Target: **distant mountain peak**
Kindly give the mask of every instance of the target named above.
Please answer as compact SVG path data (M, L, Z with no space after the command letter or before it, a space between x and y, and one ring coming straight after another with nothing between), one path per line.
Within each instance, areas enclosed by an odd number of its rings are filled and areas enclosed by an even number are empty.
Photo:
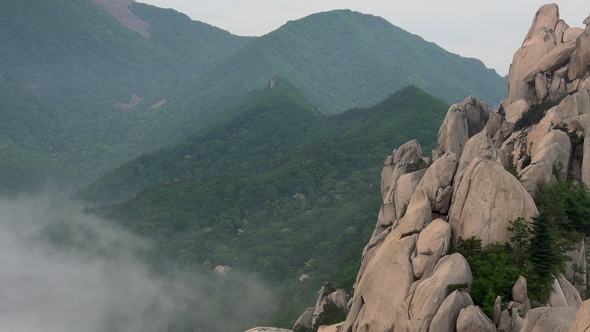
M126 27L141 34L149 40L151 33L151 27L150 23L141 19L131 11L131 5L137 1L131 0L90 0L95 4L102 8Z

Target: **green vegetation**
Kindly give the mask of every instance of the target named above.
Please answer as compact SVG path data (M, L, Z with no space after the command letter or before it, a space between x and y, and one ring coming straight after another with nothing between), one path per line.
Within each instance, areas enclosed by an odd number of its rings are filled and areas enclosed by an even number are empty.
M135 197L118 204L90 211L154 240L158 247L144 258L163 276L176 271L208 271L217 265L228 265L246 273L253 273L267 282L280 300L279 311L271 322L276 326L291 327L297 317L317 297L317 289L329 279L335 287L351 290L360 265L360 253L372 233L381 201L379 190L379 175L384 157L391 152L391 146L398 146L416 135L423 135L426 149L434 147L438 127L447 109L444 103L415 87L406 87L375 107L356 109L328 117L320 113L285 79L279 78L276 85L252 96L242 104L236 116L221 124L213 131L190 137L184 142L134 160L101 180L132 184L151 178L168 177L168 181L154 184L155 188L142 191ZM183 163L188 163L192 174L175 181L173 177L184 172ZM112 188L113 184L101 185L91 187L95 193ZM304 283L297 280L302 272L311 276ZM126 192L122 188L110 192L115 198ZM145 173L153 175L138 182L135 177ZM420 124L420 131L415 132L413 124ZM134 176L139 169L138 160L144 168ZM271 120L275 114L282 120Z
M79 193L76 197L100 204L124 201L142 190L172 182L226 176L239 176L261 174L268 171L295 156L303 154L320 158L331 157L330 163L344 169L349 174L355 170L362 170L379 165L392 146L397 146L415 137L423 142L425 151L432 148L436 139L436 129L441 123L446 105L413 86L403 89L378 105L365 109L354 109L340 114L327 117L319 112L303 95L284 78L277 78L276 86L252 94L242 101L232 106L235 116L203 133L191 136L180 143L161 149L153 154L141 156L118 168Z
M182 14L136 3L133 8L152 23L152 36L150 40L128 29L90 1L84 0L61 1L57 0L24 0L0 3L0 51L2 58L0 65L0 112L2 116L0 176L0 194L13 194L20 191L33 191L53 182L59 183L61 191L86 185L98 176L140 153L169 142L178 134L158 135L171 115L147 108L165 98L173 91L252 39L234 36L227 32L190 19ZM125 109L115 105L129 102L131 93L139 97L137 107Z
M514 233L509 244L504 245L497 243L482 249L480 239L459 239L455 251L464 255L471 266L474 277L471 294L475 304L481 306L483 311L490 317L493 313L493 302L499 294L505 302L511 301L511 287L520 275L527 278L529 297L538 303L546 303L554 276L564 271L567 258L563 253L584 236L590 235L588 219L590 215L590 192L584 183L578 183L571 180L559 181L556 186L542 185L535 201L540 214L534 218L531 224L520 218L512 221L508 230Z
M546 111L559 104L567 95L567 94L560 97L555 100L547 98L543 102L531 105L529 108L515 124L514 130L519 130L523 128L531 126L538 123L544 116Z
M343 10L317 14L288 24L261 38L239 37L201 22L192 21L184 14L134 2L131 9L138 17L150 23L150 39L126 28L103 10L87 0L25 0L0 3L0 80L12 87L3 93L11 102L0 107L0 114L10 114L10 132L0 134L6 156L0 163L0 169L22 170L0 172L0 194L10 194L22 190L32 191L51 183L59 183L61 190L80 189L107 172L138 155L178 141L195 132L200 133L234 116L235 108L228 107L254 90L263 88L271 77L277 74L287 77L323 112L328 114L375 104L406 85L413 84L449 102L456 102L471 94L494 104L505 96L504 80L477 60L461 58L402 30L377 17Z

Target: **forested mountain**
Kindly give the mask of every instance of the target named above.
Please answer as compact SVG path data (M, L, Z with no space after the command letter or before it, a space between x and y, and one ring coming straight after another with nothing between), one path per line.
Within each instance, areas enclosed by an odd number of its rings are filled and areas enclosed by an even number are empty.
M331 114L355 107L364 107L377 103L390 93L412 83L448 103L460 102L470 93L495 106L506 94L505 81L493 70L487 69L481 61L462 57L448 52L434 44L401 29L381 18L347 10L336 10L311 15L296 21L290 21L278 29L253 41L214 67L205 76L186 86L189 90L180 93L176 98L182 101L192 100L188 105L212 105L200 110L208 114L221 108L210 104L214 101L221 105L234 94L262 88L269 78L276 74L287 77L324 113Z
M184 14L134 2L130 8L137 19L147 24L149 33L143 35L127 28L100 7L88 0L25 0L0 3L0 76L13 87L8 91L25 91L36 98L19 99L22 93L8 96L12 102L3 106L2 113L11 113L11 133L2 136L11 147L12 163L26 164L30 171L19 175L21 186L8 185L12 177L0 178L0 192L38 188L46 181L59 182L62 188L81 188L101 174L140 154L177 141L196 131L233 116L229 106L253 90L262 89L270 78L277 74L287 77L324 113L341 112L348 108L368 106L386 98L388 94L412 83L449 102L460 100L464 95L473 94L494 104L504 96L503 80L492 70L486 69L479 60L461 58L398 28L380 18L345 10L321 13L288 23L279 29L259 38L239 37L204 23L192 21ZM20 136L33 138L34 148L53 158L47 162L27 163L29 148L19 145ZM52 137L36 132L32 137L23 127L45 127ZM49 118L30 104L43 103ZM1 168L14 169L4 157Z
M376 106L368 109L353 109L336 116L327 117L321 113L285 78L275 77L267 88L259 92L252 92L248 97L223 112L235 114L232 118L201 133L190 136L180 143L163 148L152 154L143 155L119 167L109 174L99 179L79 193L76 197L98 204L124 201L142 190L175 181L223 176L239 176L261 174L281 163L310 149L315 150L319 146L346 139L360 142L370 137L375 140L368 143L362 155L375 154L375 163L382 157L374 148L375 143L386 152L389 145L414 136L427 144L435 139L436 133L429 129L436 126L440 118L438 112L445 107L443 102L433 103L433 97L414 87L404 89ZM379 122L389 124L388 132L384 132L376 127ZM368 166L366 156L353 162ZM400 106L408 107L408 112L403 112ZM410 96L410 101L404 101L404 96ZM347 159L345 163L352 163L353 159Z
M77 186L143 151L167 142L146 134L160 125L153 116L157 109L149 110L150 106L166 98L170 91L235 51L252 38L239 37L200 22L194 22L183 14L136 3L133 8L152 22L150 39L128 29L99 7L87 0L62 1L54 0L27 0L0 2L0 77L11 88L2 90L4 98L2 106L3 125L9 125L10 131L2 131L2 139L10 141L13 158L2 158L2 168L14 168L11 163L21 164L37 176L20 174L20 187L6 184L15 177L2 175L0 190L33 188L45 179L41 174L47 175L54 180ZM57 165L64 170L59 174L44 166L40 158L30 163L32 152L38 149L53 156L48 165ZM28 138L30 145L24 146L20 142Z
M131 161L83 192L87 198L93 195L105 200L110 197L122 199L144 186L160 185L122 203L90 211L154 240L157 247L149 262L162 274L176 270L210 270L217 265L228 265L240 271L256 274L273 286L273 292L280 299L279 312L274 319L274 323L287 327L313 297L319 286L327 280L333 280L336 286L351 288L360 259L358 253L370 235L381 200L379 193L379 174L383 160L391 145L419 136L427 149L435 147L436 131L448 107L445 103L412 86L395 93L378 105L364 109L353 109L337 115L327 116L320 113L285 79L279 77L272 81L277 85L251 95L236 110L236 116L206 133L189 137L185 141ZM201 323L188 308L180 320L188 321L187 332ZM311 279L304 283L296 281L301 273L307 273Z

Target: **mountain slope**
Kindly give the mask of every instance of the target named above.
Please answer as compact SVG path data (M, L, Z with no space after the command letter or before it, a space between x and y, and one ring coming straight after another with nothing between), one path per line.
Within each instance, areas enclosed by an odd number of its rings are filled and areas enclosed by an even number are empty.
M229 100L235 100L251 89L260 89L272 75L277 74L288 78L322 111L329 114L356 107L366 107L386 98L389 93L412 83L449 103L462 101L466 95L473 94L496 105L506 94L504 79L475 59L467 59L450 53L435 45L392 25L381 18L345 10L337 10L312 15L296 21L291 21L275 31L256 39L216 66L173 98L183 101L184 105L176 105L178 109L190 108L206 118L217 116Z
M433 143L436 133L428 130L438 125L440 117L437 113L446 107L441 101L433 101L433 97L414 87L405 88L381 103L368 109L354 109L341 114L328 117L322 114L286 79L278 77L271 81L274 86L250 95L224 112L235 113L234 117L202 133L191 136L180 143L161 149L155 153L141 156L119 167L111 173L99 179L80 192L76 197L96 203L110 203L125 200L142 190L170 182L198 178L233 175L260 174L269 170L275 165L306 151L330 149L334 142L348 142L349 151L346 157L333 155L351 168L353 163L360 162L363 167L368 167L366 156L377 151L372 150L377 141L381 150L389 143L400 142L405 138L416 137ZM352 153L353 145L357 150L364 149L359 160ZM392 128L392 132L384 133L376 124ZM403 112L404 107L412 112ZM361 149L362 143L367 144Z
M378 175L385 155L390 153L389 146L420 134L426 148L432 148L436 139L435 127L439 126L447 108L446 104L415 87L407 87L395 93L382 103L366 109L356 109L328 117L309 107L307 99L276 97L301 95L284 78L276 85L250 97L234 118L205 134L193 136L183 142L130 162L94 184L92 195L102 194L101 199L128 195L120 189L108 192L118 181L132 186L157 177L172 177L154 188L140 192L137 196L122 203L90 210L95 213L154 240L157 247L148 260L163 275L176 269L209 271L218 264L233 266L236 270L256 274L269 283L280 300L280 311L273 321L282 326L289 325L314 297L318 287L327 280L333 280L336 286L351 288L359 262L359 252L370 235L381 203ZM296 280L302 272L311 275L309 282L303 283ZM284 122L275 122L268 118L274 113L282 116ZM188 308L179 321L194 316ZM187 168L193 172L193 176L183 176ZM187 332L196 326L194 322L187 325ZM211 159L205 162L200 158L209 154ZM221 168L227 173L218 174L217 167ZM264 132L264 136L256 136L256 132ZM141 172L151 174L147 179Z
M10 136L3 132L2 139L28 137L36 141L28 147L45 145L49 141L59 140L61 144L51 144L51 153L58 164L67 171L59 175L43 167L43 163L32 163L25 158L19 162L38 174L51 173L52 180L77 186L139 153L164 144L166 140L149 134L158 123L146 110L153 104L165 98L170 90L203 71L250 40L190 19L183 14L134 3L134 8L152 22L152 36L150 40L128 29L90 1L26 0L0 3L0 75L13 87L3 92L11 101L9 108L5 103L1 112L10 114L10 119L23 123L30 127L48 128L33 134L12 126ZM27 100L35 100L52 109L43 114ZM0 191L11 178L2 177ZM19 96L27 90L29 95L23 99ZM17 163L21 157L14 156Z

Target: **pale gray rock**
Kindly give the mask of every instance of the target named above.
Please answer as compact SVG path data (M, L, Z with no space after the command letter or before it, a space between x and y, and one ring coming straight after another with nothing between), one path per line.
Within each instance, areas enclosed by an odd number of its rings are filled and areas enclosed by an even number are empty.
M566 332L574 320L576 313L576 309L564 308L558 308L540 307L531 310L528 312L523 324L521 331L536 332Z
M453 187L457 190L464 176L466 170L475 158L481 158L489 160L497 160L497 154L492 141L486 130L485 129L469 139L465 146L465 148L457 166L457 171L454 178L454 182Z
M531 197L519 181L504 169L497 160L487 160L477 157L471 163L466 170L455 194L453 203L449 212L449 220L452 230L452 242L456 243L458 236L467 239L473 236L482 239L482 245L485 246L495 242L503 243L508 241L512 235L507 229L509 222L521 216L529 221L538 213L535 205Z
M468 306L473 305L473 302L469 294L463 291L455 290L444 299L434 317L430 325L430 331L451 332L455 330L457 319L461 310Z
M492 113L489 117L487 122L484 128L490 137L494 137L495 135L502 125L504 116L501 116L503 115L496 113Z
M528 84L532 84L535 80L535 78L538 74L546 72L552 72L558 69L564 65L570 58L576 47L575 41L570 41L570 42L562 44L556 47L537 61L537 62L532 68L525 76L523 80Z
M521 182L524 187L531 196L532 198L536 197L539 191L539 188L542 183L547 183L551 185L557 185L557 179L553 173L553 163L547 160L545 161L540 161L534 164L528 166L520 172L521 178Z
M392 202L388 202L381 205L378 216L377 221L374 232L371 238L373 238L380 234L387 228L392 225L396 218L396 213L395 204Z
M513 308L511 311L511 326L513 331L524 331L522 332L526 331L521 328L524 324L524 319L520 316L517 308Z
M471 95L461 103L452 105L449 109L441 126L438 133L438 139L437 148L433 153L433 160L437 159L447 152L453 152L458 157L460 156L464 145L470 137L481 131L485 126L488 119L488 107L486 103L477 100Z
M582 304L576 313L574 320L569 328L568 332L585 332L590 331L590 300L585 300Z
M586 128L584 135L583 152L582 167L581 171L582 181L588 186L590 186L590 128Z
M328 326L320 326L317 331L318 332L339 332L342 325L342 323L337 323L339 324L335 324Z
M306 309L306 311L301 314L295 323L293 327L294 330L297 326L302 326L306 328L311 328L312 326L313 317L315 308L314 307L310 307Z
M214 268L214 272L220 275L224 276L231 272L232 268L233 267L227 266L218 265Z
M496 327L492 321L483 313L479 307L475 306L468 306L460 311L459 315L457 319L456 332L496 332Z
M569 305L566 298L564 293L557 279L554 279L554 282L552 283L548 301L547 306L555 308L559 307L562 308L569 308Z
M281 328L269 327L256 327L247 330L244 332L294 332L291 330Z
M552 12L544 9L544 5L537 14L529 31L520 49L514 54L512 64L510 65L508 77L508 87L509 89L508 98L511 103L520 99L531 100L535 95L535 91L534 86L527 84L524 80L525 76L529 73L541 58L553 50L557 44L554 31L558 18L558 10Z
M404 205L408 202L416 187L425 173L426 169L415 171L408 170L408 166L423 160L421 148L417 140L411 140L392 152L394 153L385 160L383 169L381 173L381 192L383 200L383 204L380 209L378 219L372 237L376 237L387 228L391 226L401 213Z
M423 280L418 284L410 305L408 326L410 331L427 331L435 315L443 301L449 293L448 286L452 284L460 284L467 283L469 286L473 280L471 270L468 263L462 255L456 253L448 256L445 256L439 260L435 268L431 277Z
M567 96L560 102L559 107L560 107L563 119L563 122L567 123L574 119L577 116L590 113L590 103L587 90L583 90L571 95Z
M431 274L440 258L446 254L450 246L451 229L448 223L441 219L434 219L420 234L416 246L417 256L412 259L412 263L414 275L417 279L430 277Z
M523 99L520 99L513 102L507 107L505 109L506 116L505 118L507 122L511 123L515 123L521 118L523 113L527 111L529 107L529 105L527 101Z
M570 260L567 263L566 268L566 272L568 279L573 281L574 286L575 286L579 294L585 294L586 290L587 270L586 247L584 238L582 241L575 244L574 246L574 250L568 251L566 253Z
M559 285L562 290L567 303L569 308L573 308L577 310L581 306L582 302L580 295L572 283L571 283L561 274L557 279L559 283Z
M350 312L342 326L342 332L360 331L364 328L368 331L382 331L395 320L398 307L404 302L414 279L410 258L415 249L415 237L409 236L402 238L399 232L392 231L374 254L361 277L357 281Z
M432 212L435 206L439 188L446 188L450 186L455 172L457 163L454 153L446 153L429 167L417 187L407 207L406 214L401 218L395 222L392 228L404 236L420 232L427 225L433 220L432 216Z
M568 66L560 68L553 73L553 78L550 85L549 90L549 98L553 100L557 100L567 93L566 76L568 71Z
M423 169L418 171L402 175L397 179L395 195L393 197L394 204L396 208L396 219L400 217L404 205L408 204L412 196L427 170L428 169Z
M563 42L566 43L571 41L575 41L584 31L584 29L577 27L569 27L564 33L563 38Z
M559 106L555 106L548 110L545 115L541 120L529 133L526 138L527 145L526 150L527 154L533 158L538 149L538 146L544 136L552 130L555 124L563 123L563 118L561 114L561 110Z
M560 168L559 173L559 178L564 181L567 177L572 149L571 141L568 135L564 132L560 130L552 130L545 135L537 147L538 149L531 160L532 165L544 161L548 161L557 168Z
M579 78L581 79L585 76L588 71L588 65L590 62L590 29L586 29L576 40L575 45L575 49L571 57L569 66L568 75L571 80Z
M556 41L558 46L565 42L563 42L563 37L569 26L564 20L560 19L559 19L554 30L555 31Z
M523 303L527 300L528 296L527 283L526 277L520 276L519 277L513 286L512 291L512 296L513 300L518 302Z
M326 284L320 289L319 294L312 316L312 321L311 326L315 325L318 317L324 310L324 306L328 301L332 302L342 309L347 310L346 292L341 289L328 293L330 289Z
M539 37L543 28L554 30L559 20L559 9L557 5L553 3L547 4L540 7L534 16L533 21L526 36L525 37L522 46L525 46L535 42Z
M494 302L493 311L493 321L496 326L499 324L501 312L501 296L497 296Z
M590 115L588 114L583 114L573 118L568 124L568 129L574 131L581 132L582 136L585 130L590 126Z
M448 186L445 188L439 188L436 197L434 204L433 211L435 211L441 214L446 214L448 211L452 197L453 192L453 188L452 186Z
M497 325L497 329L498 331L511 332L520 332L513 329L512 326L511 318L510 314L508 310L505 309L501 311L501 312L498 324Z
M536 94L538 100L544 100L548 94L548 80L547 76L543 73L539 72L540 73L537 73L534 79L535 90Z

